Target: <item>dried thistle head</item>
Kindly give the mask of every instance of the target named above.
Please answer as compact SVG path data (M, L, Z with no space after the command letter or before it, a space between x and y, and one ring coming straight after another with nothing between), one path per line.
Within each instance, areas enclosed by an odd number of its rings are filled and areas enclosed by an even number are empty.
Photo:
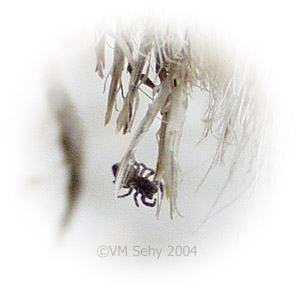
M193 88L199 88L210 95L204 122L203 140L211 134L215 136L218 140L215 157L211 165L210 169L223 160L224 153L228 144L234 144L236 148L236 156L232 162L232 174L238 158L249 141L258 150L259 139L263 136L259 133L264 118L257 111L259 97L258 86L254 75L250 67L241 65L239 61L233 60L223 51L221 51L215 41L188 28L181 30L170 25L156 26L150 22L138 26L117 26L115 33L104 33L97 46L98 55L97 70L101 78L103 77L104 60L105 34L114 39L114 57L112 67L108 74L111 78L109 90L105 125L110 121L114 105L118 96L123 99L123 107L118 113L116 129L124 134L131 132L132 127L138 107L140 89L141 85L148 86L150 91L148 95L152 101L133 136L130 144L121 162L115 184L116 195L124 184L130 168L135 162L135 152L140 142L149 129L157 115L161 114L161 123L158 135L158 149L155 178L163 182L166 196L170 203L170 214L172 219L174 213L179 213L176 206L178 195L179 177L179 166L178 155L180 143L189 97ZM125 95L122 79L125 75L129 76L129 84ZM157 215L159 214L161 203L157 203Z

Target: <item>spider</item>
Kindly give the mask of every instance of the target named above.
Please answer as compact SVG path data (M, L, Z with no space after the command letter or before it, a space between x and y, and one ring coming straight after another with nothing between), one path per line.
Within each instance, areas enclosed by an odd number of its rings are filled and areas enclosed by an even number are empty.
M135 162L135 164L129 168L126 184L121 187L129 189L128 193L118 196L118 198L123 198L128 196L135 190L134 196L134 200L137 207L139 207L138 200L137 196L140 194L142 203L146 206L153 207L156 205L156 198L150 202L146 199L152 200L153 196L160 190L163 197L163 187L162 183L156 180L150 180L149 178L154 175L155 172L142 163ZM120 164L121 163L117 163L112 166L112 170L114 177L116 177ZM147 170L149 172L146 174Z

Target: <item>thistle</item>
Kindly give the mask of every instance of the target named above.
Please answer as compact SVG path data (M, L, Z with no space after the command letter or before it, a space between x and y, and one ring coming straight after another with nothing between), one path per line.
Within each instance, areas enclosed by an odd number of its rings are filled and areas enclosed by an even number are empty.
M160 115L161 121L160 128L158 132L158 149L155 174L155 179L163 182L166 197L169 201L171 219L175 213L180 215L177 206L180 167L178 157L183 126L189 100L194 100L191 96L193 89L197 88L209 94L209 101L205 115L203 137L199 143L211 135L216 136L218 143L214 158L209 169L199 184L198 191L213 167L222 162L228 144L235 145L236 153L231 163L230 171L224 187L231 178L239 158L247 144L252 144L253 158L257 157L260 141L263 135L261 129L265 120L263 113L257 111L262 96L253 70L234 57L229 55L211 38L190 27L184 28L177 28L170 25L149 22L136 25L117 25L115 32L101 32L96 48L97 56L97 71L100 77L104 78L106 37L114 39L113 64L107 77L111 77L108 95L107 109L104 124L108 124L111 118L116 100L119 95L123 100L123 105L118 114L116 125L116 131L125 134L130 133L138 109L140 89L142 85L149 87L151 91L148 95L151 99L149 106L132 137L131 142L121 161L115 183L115 192L117 197L119 191L126 182L128 171L136 162L135 155L136 150L143 137L148 131L156 117ZM122 81L123 76L129 76L129 84L125 96ZM161 201L157 205L157 217L160 213Z

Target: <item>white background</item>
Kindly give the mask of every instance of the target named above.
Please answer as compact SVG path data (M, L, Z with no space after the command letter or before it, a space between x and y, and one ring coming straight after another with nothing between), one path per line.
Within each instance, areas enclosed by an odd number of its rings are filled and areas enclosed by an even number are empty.
M144 2L116 3L61 1L43 2L27 1L3 5L1 12L1 83L2 88L1 131L1 173L1 265L3 298L16 298L20 297L43 298L118 296L125 296L151 298L155 296L190 296L196 294L205 298L252 298L281 297L296 298L299 294L298 282L299 273L299 200L298 181L299 161L298 122L299 118L298 73L299 68L298 19L296 2L255 1L195 3L189 1L179 2ZM59 152L51 142L55 138L46 104L43 99L45 87L61 71L67 76L78 69L56 69L57 61L66 61L68 54L61 52L61 43L67 49L76 49L79 36L87 42L82 44L82 51L92 51L93 29L98 19L105 18L109 19L117 12L132 17L140 12L154 13L163 17L169 16L184 23L186 19L194 18L202 23L212 25L232 44L238 43L254 57L268 79L266 85L270 88L276 140L273 144L272 177L265 183L269 185L251 200L251 209L239 230L238 238L227 236L208 247L191 238L170 238L170 241L179 240L180 245L197 243L200 249L196 258L173 258L161 260L140 258L126 259L111 258L101 259L96 255L97 246L108 245L111 232L108 223L99 231L100 222L93 226L91 222L100 216L111 225L115 235L124 218L117 216L118 225L114 226L113 218L103 214L112 207L107 204L103 213L98 216L98 209L84 207L86 216L74 224L77 228L66 243L54 243L56 225L63 202L59 200L63 191L64 173L59 167ZM93 84L85 91L78 84L78 76L65 84L76 85L74 94L94 96ZM84 117L103 112L104 106L95 107L87 107ZM31 177L38 177L38 188L32 191L27 188ZM42 140L48 147L46 151L39 147L36 140ZM214 228L207 233L218 234L220 223ZM183 234L176 222L174 233ZM44 69L49 69L54 72L48 77ZM79 53L70 53L70 57L81 57ZM145 219L145 228L152 224ZM90 86L87 77L83 85ZM46 131L51 138L45 137ZM55 155L47 154L56 151Z

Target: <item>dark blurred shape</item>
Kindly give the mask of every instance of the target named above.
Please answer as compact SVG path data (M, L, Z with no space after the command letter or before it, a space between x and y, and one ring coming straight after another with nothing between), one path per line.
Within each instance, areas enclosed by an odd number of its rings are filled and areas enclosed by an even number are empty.
M83 183L82 175L83 157L83 132L79 117L74 106L69 97L64 90L56 88L48 90L48 98L49 102L59 126L59 144L61 147L63 152L64 158L69 174L67 189L67 203L61 223L61 229L64 230L70 222L75 208L78 202Z

